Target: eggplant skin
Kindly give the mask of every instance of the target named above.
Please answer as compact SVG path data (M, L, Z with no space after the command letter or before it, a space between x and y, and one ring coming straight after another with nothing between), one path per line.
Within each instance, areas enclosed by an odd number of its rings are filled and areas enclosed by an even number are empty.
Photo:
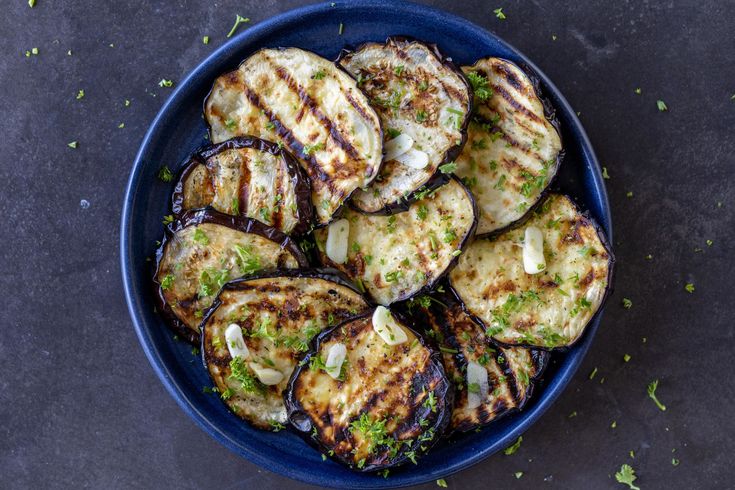
M522 409L531 397L537 380L541 375L551 355L546 351L516 347L503 348L496 345L487 337L483 328L464 312L460 304L448 294L433 293L420 302L409 302L411 318L415 325L422 325L426 330L426 334L442 351L442 361L448 377L455 385L455 395L450 430L456 432L467 432L486 425L508 414ZM467 365L471 360L487 369L489 386L487 398L476 408L469 408L468 403Z
M348 255L345 264L336 264L327 256L325 249L329 229L316 229L314 235L322 264L340 269L354 282L363 286L368 296L378 304L386 305L407 299L417 294L427 291L451 269L473 236L476 225L476 208L471 194L457 179L452 178L447 184L425 195L422 199L413 203L407 212L389 216L367 215L350 209L343 215L349 222Z
M232 281L223 287L202 323L202 359L224 403L239 417L262 429L286 423L286 412L283 399L283 393L291 374L313 337L325 329L368 311L370 306L356 289L336 271L325 269L300 269L279 271ZM256 381L248 392L233 374L233 362L223 333L231 323L237 323L242 329L245 342L250 354L248 358L236 361L235 368L243 370ZM284 379L278 384L268 386L260 384L249 366L249 362L257 362L263 367L279 370Z
M611 285L614 258L604 235L592 218L580 212L572 200L562 194L549 194L545 201L538 207L524 224L490 239L477 239L462 255L457 266L449 275L451 287L470 315L484 326L488 335L503 345L522 345L546 349L559 349L571 346L581 337L587 325L601 308ZM541 229L544 240L545 270L533 275L525 273L523 262L523 242L525 230L529 225Z
M220 142L235 136L248 134L281 143L293 154L310 177L317 224L322 225L329 223L356 189L366 187L378 174L382 161L382 132L379 119L366 97L357 86L357 82L333 63L311 52L296 48L260 49L242 62L238 68L217 78L204 104L205 117L210 127L210 137L213 142Z
M310 443L337 461L356 471L376 471L398 466L427 452L441 436L449 423L453 398L452 386L446 377L438 354L394 311L394 316L406 333L409 340L396 346L389 346L373 331L372 312L320 333L302 363L294 370L285 395L285 403L291 425ZM313 359L324 360L330 347L337 343L343 343L348 351L342 371L343 381L333 380Z
M558 172L563 156L563 150L558 121L554 118L553 107L541 97L536 77L526 73L518 66L504 59L490 57L479 60L474 65L462 67L463 71L475 81L475 114L468 130L468 140L462 152L456 160L456 173L471 189L477 201L480 214L477 234L481 236L499 232L525 217L542 199Z
M308 261L296 243L280 231L253 219L223 214L211 208L188 210L166 228L164 239L156 254L156 269L153 280L158 307L170 327L181 337L195 345L200 344L199 325L206 309L210 306L220 286L228 280L247 274L277 269L290 269L308 266Z
M258 220L287 234L304 234L310 229L313 219L313 207L311 201L311 187L308 177L291 154L274 143L254 137L234 137L221 143L207 146L197 151L187 162L175 187L172 199L172 211L176 216L187 210L209 206L226 214L241 215Z
M357 79L360 87L370 98L384 128L390 133L399 132L413 137L415 148L429 154L429 163L424 169L413 169L394 160L385 161L378 177L369 187L357 191L350 202L352 206L364 212L383 214L403 208L416 190L438 177L445 182L448 176L436 171L441 165L454 159L462 151L472 108L472 89L461 70L434 45L425 43L412 38L397 36L387 38L385 43L367 42L353 51L344 50L336 62Z

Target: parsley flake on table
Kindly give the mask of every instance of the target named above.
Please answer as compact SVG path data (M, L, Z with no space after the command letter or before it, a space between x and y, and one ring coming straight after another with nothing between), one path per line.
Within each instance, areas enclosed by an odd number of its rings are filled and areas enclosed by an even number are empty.
M666 411L666 406L661 403L656 396L656 392L658 385L659 379L654 380L648 385L647 390L648 395L654 402L661 411Z
M80 89L77 94L76 97L77 100L83 99L85 95L85 91L82 89Z
M667 111L668 111L668 108L665 102L664 101L659 99L656 103L657 105L658 110L662 112Z
M35 6L36 0L28 0L28 4L30 8L33 8Z
M604 179L610 179L610 177L607 168L603 166L602 171L602 175Z
M707 246L711 246L713 245L713 241L709 239L707 240L706 241Z
M437 486L444 488L446 488L448 487L447 482L443 479L437 479L436 482Z
M674 458L672 458L672 462L671 460L673 466L678 466L680 462L678 459Z
M344 29L344 24L342 23L339 24L338 35L343 35Z
M684 288L687 292L691 294L692 293L695 291L695 287L694 284L691 283L687 283Z
M624 308L629 309L631 308L633 304L631 300L627 298L623 298L622 300L622 304Z
M173 81L168 79L161 79L158 84L160 88L161 87L172 87L173 85Z
M226 36L228 38L232 37L233 33L234 34L241 23L249 23L251 19L243 17L238 14L236 14L236 19L234 24L229 32Z
M503 13L503 8L498 8L493 11L496 17L501 20L505 20L506 18L506 16L504 12Z
M640 94L642 93L641 88L637 88L634 90L635 94L641 95Z
M69 142L67 145L69 148L76 149L78 145L77 141L71 141L73 142Z
M126 106L124 107L129 107L131 103L130 100L126 99L125 100L124 105Z
M598 369L596 366L590 373L588 377L588 379L592 380L596 375L598 371Z
M516 479L520 479L523 475L524 473L521 471L517 471L519 472L515 472L514 475Z
M628 485L629 488L633 490L639 490L641 489L632 483L637 479L634 469L628 464L623 464L620 469L615 475L616 481L622 484Z
M209 43L209 36L205 36L207 35L203 36L202 41L203 44L206 45Z
M624 354L623 359L625 363L629 362L631 360L631 356L628 354Z
M504 449L504 451L503 451L505 455L511 455L515 453L519 448L521 444L523 439L520 435L517 440L510 446Z

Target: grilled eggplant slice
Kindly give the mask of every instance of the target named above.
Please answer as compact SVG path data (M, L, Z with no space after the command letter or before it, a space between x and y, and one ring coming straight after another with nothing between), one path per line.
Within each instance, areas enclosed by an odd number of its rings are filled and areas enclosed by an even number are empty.
M255 220L227 215L208 208L203 210L189 210L167 227L165 237L157 253L157 268L154 278L159 307L176 333L192 343L199 345L199 326L204 312L212 303L218 290L228 280L262 271L306 267L308 262L298 246L284 234Z
M469 191L457 179L451 179L447 184L433 191L423 193L422 198L411 205L407 212L388 216L368 215L351 210L346 211L344 219L334 223L328 228L316 230L314 234L321 260L325 264L339 269L359 286L376 302L383 305L406 299L424 290L430 289L455 263L456 259L473 235L476 224L474 201ZM347 229L342 246L346 248L346 259L342 264L333 254L329 254L329 235L338 231L344 224Z
M238 135L248 134L282 143L296 157L311 179L312 195L319 225L328 223L343 203L356 189L367 186L378 174L382 159L382 134L379 119L354 79L331 62L313 53L295 48L262 49L245 60L237 69L218 78L205 102L205 115L213 142L220 142Z
M194 154L184 169L174 191L172 207L174 214L178 215L187 210L210 206L223 213L244 216L258 220L287 234L293 233L302 234L309 230L313 215L310 184L308 178L295 159L286 150L271 142L252 137L237 137L219 144L208 146Z
M541 198L557 173L562 157L562 143L550 107L542 101L532 79L517 66L505 60L491 57L479 60L475 65L462 67L475 87L475 116L468 130L468 141L456 162L456 173L471 189L477 201L480 214L477 233L482 236L502 229L525 216Z
M206 367L225 403L239 417L260 428L266 428L287 422L282 393L298 360L308 348L311 338L324 329L366 312L370 307L357 290L333 271L310 269L306 270L286 271L233 281L224 286L203 322L202 350ZM226 332L232 329L240 331L245 348L234 351L242 355L232 356L232 347L228 342L240 342L227 337Z
M520 410L531 397L535 380L542 372L550 356L546 351L518 347L502 348L492 343L482 328L465 313L460 304L447 295L430 295L411 302L411 314L415 324L422 324L427 330L427 335L437 343L442 353L444 367L448 377L455 385L455 398L450 429L459 432L466 432L485 425L515 410Z
M319 335L314 346L293 373L285 398L289 422L313 444L338 461L356 470L373 471L397 466L426 452L442 434L450 419L452 403L452 387L444 373L438 353L425 344L422 338L396 316L392 317L405 336L403 343L389 345L377 331L373 319L375 311L344 323ZM345 355L337 380L329 373L329 357L332 350L343 350Z
M550 194L525 223L492 239L476 240L462 255L457 266L449 275L451 286L470 314L484 325L489 336L506 345L525 345L549 349L569 346L579 339L588 323L601 307L609 287L614 260L601 231L591 218L580 212L570 198L559 194ZM536 270L529 271L527 259L536 246L542 262L531 262ZM544 238L542 243L531 244L526 238L537 233Z
M354 51L344 51L337 62L357 79L361 88L370 98L392 143L386 142L385 147L389 153L377 179L367 188L356 192L351 202L354 207L365 212L384 212L407 207L406 198L423 185L431 187L444 183L450 175L436 171L440 166L458 155L464 144L472 103L471 88L460 70L433 45L402 37L391 37L384 43L366 43ZM402 163L407 156L407 152L422 152L411 158L415 162L418 157L421 162L410 164ZM398 135L409 144L402 144L400 150L388 150L399 142L395 139Z

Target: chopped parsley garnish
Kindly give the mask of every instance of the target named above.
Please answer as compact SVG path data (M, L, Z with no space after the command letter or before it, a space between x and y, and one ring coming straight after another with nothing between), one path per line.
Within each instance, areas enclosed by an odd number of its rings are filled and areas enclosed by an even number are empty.
M484 101L490 98L493 94L493 92L489 85L488 79L476 72L468 72L467 76L473 89L475 97L480 100Z
M302 152L305 155L310 155L317 151L320 151L324 149L324 143L320 142L321 143L316 143L312 145L304 145Z
M631 300L627 298L623 298L622 300L622 304L624 308L628 309L632 308L633 303L632 302Z
M598 369L596 366L590 373L588 377L591 380L595 377L598 371Z
M172 285L174 280L174 275L172 274L166 274L161 281L160 285L161 289L165 290L169 289Z
M231 207L231 211L234 215L238 215L240 214L239 205L239 199L235 196L232 200Z
M673 466L678 466L680 462L678 459L674 458L672 458L671 462Z
M454 162L449 162L438 167L441 173L444 174L450 174L456 171L458 165Z
M404 69L404 65L399 65L394 68L394 72L396 76L400 76L402 73Z
M523 439L522 436L519 436L515 443L514 443L510 446L504 449L504 451L503 451L505 455L511 455L515 453L519 448L521 444Z
M199 297L206 297L214 295L226 283L229 278L229 270L225 269L217 270L210 268L201 271L199 278L199 292L198 290Z
M338 35L342 36L341 35L343 34L344 30L344 24L342 23L339 24Z
M165 182L169 182L173 179L173 175L171 171L167 166L163 166L159 171L158 173L158 177L161 181Z
M253 253L251 248L236 244L233 249L236 255L236 262L240 270L243 275L249 275L259 271L261 269L261 265L259 257Z
M692 293L695 291L695 287L693 283L687 283L684 288L687 292L691 294Z
M241 23L249 23L250 19L249 18L245 18L241 16L238 14L236 14L236 19L234 24L229 32L225 37L229 38L234 34Z
M312 75L312 78L318 80L323 80L327 73L322 70L318 70L318 71L313 74L315 75Z
M657 379L648 384L647 391L648 396L652 399L658 408L662 411L666 411L666 406L659 401L656 396L656 391L658 386L659 380Z
M79 100L85 97L85 91L82 89L80 89L77 94L76 99Z
M203 44L207 45L209 42L209 36L203 36L202 40Z
M663 112L668 110L668 108L664 101L659 99L656 103L657 103L657 107L659 111Z
M402 271L398 270L400 271L392 271L385 274L385 278L386 282L397 282L403 275Z
M193 235L193 240L205 246L209 244L209 238L204 232L201 228L196 228Z
M386 131L390 139L393 139L402 134L401 131L394 128L387 128Z
M436 412L437 407L436 404L436 398L433 391L429 392L423 404L423 407L428 408L432 411L430 412Z
M173 215L167 215L163 217L162 222L165 225L171 224L174 220L174 219Z
M428 117L426 111L422 110L418 110L416 114L416 121L420 123L426 121L427 117Z
M245 362L241 357L237 356L230 361L229 365L231 372L229 378L238 381L241 385L242 390L249 393L256 393L261 395L265 395L265 387L248 369L245 364Z
M607 168L603 166L602 171L602 175L604 179L610 179L610 177Z
M387 229L388 233L392 233L395 231L396 227L396 217L393 215L388 218Z
M69 148L76 149L78 145L77 141L71 141L73 142L69 142L67 145Z
M628 485L631 490L639 490L641 489L632 483L637 479L634 469L628 464L623 464L620 469L615 475L616 481L622 484Z
M631 356L628 354L624 354L623 359L626 363L630 361L631 360Z
M505 20L506 19L506 15L503 12L503 8L496 8L498 9L494 9L495 16L499 19L501 20Z
M417 216L421 221L425 220L428 215L428 207L422 204L418 206L417 211Z

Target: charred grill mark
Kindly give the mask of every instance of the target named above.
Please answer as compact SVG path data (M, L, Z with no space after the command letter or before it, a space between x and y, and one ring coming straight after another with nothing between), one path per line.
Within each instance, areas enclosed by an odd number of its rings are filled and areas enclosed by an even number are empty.
M501 75L508 83L511 86L520 92L525 91L525 88L520 80L516 76L505 64L501 63L495 63L492 67L493 71L498 75Z
M243 82L242 89L251 104L263 112L270 122L274 123L276 134L282 139L299 161L304 163L304 167L308 174L314 187L319 187L319 184L329 179L329 175L322 169L318 161L313 156L304 154L304 145L294 136L292 132L261 100L257 93L251 89L248 85Z
M355 160L362 161L359 152L353 147L351 143L345 140L340 132L336 130L334 123L318 108L318 105L304 89L297 84L287 71L283 67L271 62L271 65L275 66L275 72L278 77L283 80L291 91L297 94L304 105L308 108L310 112L328 132L333 142L337 144L348 156Z
M274 203L271 218L272 224L276 229L281 229L283 223L284 213L284 202L283 202L285 194L284 187L284 179L287 177L277 170L275 179L276 191L274 198ZM281 200L277 201L279 195Z
M590 269L584 277L578 282L579 286L584 287L588 286L593 280L595 276L594 271L593 269Z
M501 85L494 84L493 87L494 92L498 94L515 110L523 114L528 118L542 125L546 120L537 115L516 99Z
M495 361L503 373L509 391L513 400L519 402L522 398L524 394L519 388L516 382L516 377L512 367L512 365L505 351L501 349L497 349L495 355Z

